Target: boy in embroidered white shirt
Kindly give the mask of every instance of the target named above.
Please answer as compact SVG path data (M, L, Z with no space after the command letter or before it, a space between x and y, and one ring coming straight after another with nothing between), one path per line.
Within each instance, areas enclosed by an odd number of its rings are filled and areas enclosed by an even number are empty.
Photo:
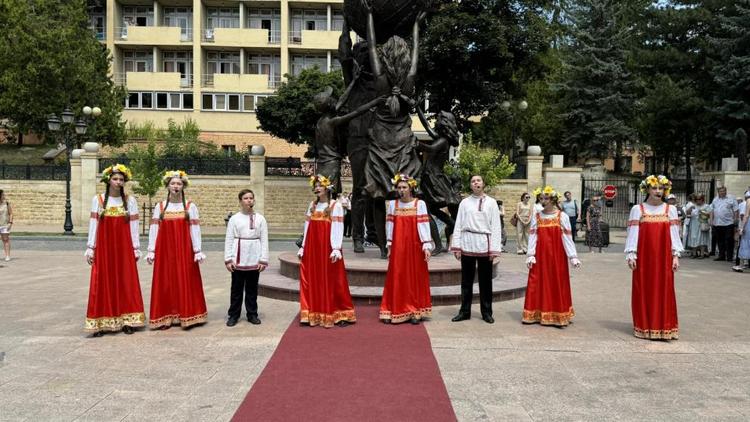
M230 273L232 281L227 326L235 326L241 315L243 292L248 321L255 325L262 323L258 317L257 296L259 275L268 265L269 258L268 235L267 223L262 215L254 211L255 199L253 191L246 189L239 192L238 197L241 207L241 211L233 215L228 222L225 240L225 266Z

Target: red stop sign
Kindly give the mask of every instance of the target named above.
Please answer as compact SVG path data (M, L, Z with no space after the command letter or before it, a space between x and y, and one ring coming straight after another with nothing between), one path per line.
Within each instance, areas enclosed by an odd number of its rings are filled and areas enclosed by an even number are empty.
M603 194L605 198L605 199L610 200L614 199L617 195L617 189L615 186L611 185L605 185L603 189Z

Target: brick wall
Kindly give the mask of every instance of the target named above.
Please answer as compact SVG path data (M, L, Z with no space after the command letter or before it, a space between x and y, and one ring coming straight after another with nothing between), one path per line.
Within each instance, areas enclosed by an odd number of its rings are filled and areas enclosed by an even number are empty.
M0 180L0 189L4 190L7 199L13 210L15 224L52 224L62 226L65 218L65 181L38 181L16 180Z

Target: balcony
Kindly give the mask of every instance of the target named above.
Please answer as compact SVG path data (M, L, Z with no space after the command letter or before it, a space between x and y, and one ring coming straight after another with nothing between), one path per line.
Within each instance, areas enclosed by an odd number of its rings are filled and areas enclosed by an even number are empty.
M289 44L299 48L321 49L328 50L335 49L338 44L338 40L341 33L338 31L321 31L304 30L300 31L289 31ZM351 36L354 40L356 36L352 32Z
M161 26L125 26L115 28L115 35L116 43L121 44L136 44L159 45L170 45L192 43L192 28L171 27Z
M178 91L191 88L193 84L192 75L184 77L178 72L128 72L124 73L117 73L113 75L113 79L116 84L125 86L128 90L135 91Z
M204 29L202 32L202 39L204 43L211 43L217 46L234 47L256 47L275 46L280 45L281 38L280 31L273 31L265 29L233 28L216 28L212 29Z
M269 75L261 74L222 74L216 73L214 74L206 74L202 75L202 86L209 91L218 92L250 92L257 93L272 92L274 87L280 83L280 77L273 77L269 78Z

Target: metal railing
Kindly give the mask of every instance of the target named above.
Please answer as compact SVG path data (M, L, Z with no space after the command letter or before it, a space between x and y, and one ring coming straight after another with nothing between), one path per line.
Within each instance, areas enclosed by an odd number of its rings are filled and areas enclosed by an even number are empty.
M305 160L295 157L266 157L265 164L265 175L270 176L280 176L303 177L307 177L315 175L317 171L317 164L315 160ZM341 176L346 177L351 177L352 173L350 163L345 159L341 164Z
M211 74L203 74L201 77L201 86L204 87L213 87L214 85L214 75L213 73Z
M268 44L271 45L279 45L281 42L281 31L279 30L268 30Z
M126 86L127 84L127 77L125 72L121 72L117 73L113 73L112 77L113 81L116 85L122 86Z
M268 80L268 88L274 89L278 87L281 83L281 76L279 75L268 75L269 79Z
M3 161L0 164L0 179L21 180L66 180L67 170L67 165L32 165L28 164L22 165L10 165Z
M163 169L179 169L193 175L250 175L250 163L248 159L243 157L235 158L163 158L158 160L158 166ZM123 157L117 158L103 158L99 160L99 173L111 165L119 163L128 166L131 164L131 159Z
M289 40L288 40L290 44L302 44L302 31L290 31L289 34Z
M191 74L190 73L189 77L180 79L180 87L183 88L192 88L193 86L193 75Z
M128 29L130 26L122 26L120 27L115 27L115 31L114 31L116 39L126 41L128 38ZM183 28L181 29L180 40L182 42L192 42L193 30L192 28ZM173 27L180 28L182 27L176 26L161 26L164 27ZM159 27L157 26L151 25L145 27ZM137 25L130 25L135 26Z

